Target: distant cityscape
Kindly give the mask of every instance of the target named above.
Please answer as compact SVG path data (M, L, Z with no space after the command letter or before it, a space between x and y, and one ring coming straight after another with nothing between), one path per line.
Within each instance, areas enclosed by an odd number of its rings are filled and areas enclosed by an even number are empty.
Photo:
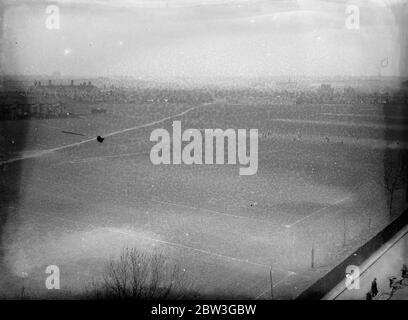
M291 80L285 81L276 81L269 86L242 86L228 87L221 85L184 87L159 83L148 83L136 82L131 79L95 79L96 84L89 80L75 80L35 79L30 82L23 78L17 79L11 78L2 78L0 96L0 120L12 120L36 118L44 118L67 117L75 116L69 109L69 105L73 103L84 103L95 106L100 103L142 104L157 103L183 103L192 104L212 102L216 101L240 104L250 103L289 105L300 104L395 104L408 102L408 81L403 81L398 88L395 84L395 79L385 82L380 79L368 79L362 80L355 86L346 86L347 82L337 80L332 83L321 83ZM104 109L95 107L91 109L92 113L102 113Z

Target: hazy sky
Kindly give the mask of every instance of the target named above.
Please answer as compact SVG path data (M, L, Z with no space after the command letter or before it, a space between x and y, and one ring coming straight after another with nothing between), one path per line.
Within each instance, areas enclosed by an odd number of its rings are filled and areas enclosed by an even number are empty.
M200 0L171 0L67 1L56 1L60 9L60 30L49 30L45 27L47 2L43 1L21 1L8 6L5 11L3 43L5 68L6 73L48 74L58 70L64 75L94 76L99 75L128 75L144 78L235 76L243 77L285 75L378 75L380 68L383 75L400 75L400 41L398 24L392 11L380 0L343 1L297 0L238 0L232 1ZM347 4L359 5L360 11L360 30L348 30L345 25Z

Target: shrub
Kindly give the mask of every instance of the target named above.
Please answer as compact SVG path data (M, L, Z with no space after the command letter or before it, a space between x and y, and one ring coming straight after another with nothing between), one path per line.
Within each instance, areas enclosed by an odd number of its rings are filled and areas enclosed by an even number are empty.
M102 279L98 282L93 284L93 288L88 295L89 298L98 299L176 299L193 298L190 289L191 283L187 278L185 273L177 265L170 262L160 253L150 253L140 252L133 248L124 248L121 253L118 259L111 259L107 264L102 275Z

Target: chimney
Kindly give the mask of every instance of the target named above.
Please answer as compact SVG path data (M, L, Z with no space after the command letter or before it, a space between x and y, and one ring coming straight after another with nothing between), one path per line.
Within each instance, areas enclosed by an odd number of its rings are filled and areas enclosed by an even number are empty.
M50 79L48 82L49 87L50 86L52 86L52 81Z
M74 84L74 80L71 80L71 81L70 85L73 86Z

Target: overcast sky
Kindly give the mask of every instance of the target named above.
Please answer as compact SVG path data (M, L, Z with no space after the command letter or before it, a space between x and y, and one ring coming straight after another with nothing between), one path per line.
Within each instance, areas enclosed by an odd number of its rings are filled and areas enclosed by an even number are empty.
M22 1L17 5L9 5L5 11L3 43L5 64L4 68L7 73L34 74L50 74L56 70L65 75L94 76L127 75L143 78L151 78L237 76L242 77L288 75L377 75L380 70L383 75L400 75L401 41L398 22L387 4L380 0L372 1L366 0L346 2L360 6L361 28L357 30L348 30L345 25L346 5L344 1L293 0L237 0L233 1L213 0L171 0L67 1L57 1L60 11L60 30L48 30L45 25L46 15L44 1Z

